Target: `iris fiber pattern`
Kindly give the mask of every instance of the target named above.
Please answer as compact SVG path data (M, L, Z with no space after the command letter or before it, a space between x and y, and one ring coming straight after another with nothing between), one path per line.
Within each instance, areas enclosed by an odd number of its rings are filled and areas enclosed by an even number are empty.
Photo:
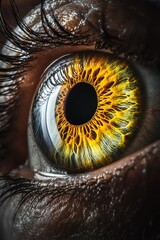
M64 83L61 87L57 97L55 109L55 120L61 140L56 147L56 151L52 151L53 158L57 166L72 173L83 172L92 170L108 164L118 159L120 155L128 146L133 137L137 127L139 118L141 111L141 90L138 77L137 76L130 65L122 59L114 58L110 57L106 54L81 54L83 53L75 55L67 66L59 76L63 78ZM98 101L97 108L91 119L87 122L81 125L74 125L67 121L65 110L65 104L70 91L76 84L82 82L90 84L94 87L96 92Z

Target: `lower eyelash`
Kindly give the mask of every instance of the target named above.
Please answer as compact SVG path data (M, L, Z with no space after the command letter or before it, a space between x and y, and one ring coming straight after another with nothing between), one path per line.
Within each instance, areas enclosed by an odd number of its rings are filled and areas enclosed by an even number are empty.
M72 195L77 196L78 188L77 186L70 186L69 181L68 181L60 187L59 184L54 184L53 186L53 182L51 180L47 180L46 182L38 180L29 180L15 176L9 175L5 175L7 176L0 176L0 206L2 206L5 202L11 198L20 194L20 198L17 204L15 212L15 215L24 202L28 202L26 201L32 199L32 202L36 203L40 200L42 200L47 197L47 203L48 203L61 196L66 193ZM82 191L81 187L79 190Z

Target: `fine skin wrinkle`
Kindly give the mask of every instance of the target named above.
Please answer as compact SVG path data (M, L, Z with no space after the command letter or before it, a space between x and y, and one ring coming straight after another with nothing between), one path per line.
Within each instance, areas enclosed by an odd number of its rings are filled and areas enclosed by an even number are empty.
M159 82L154 83L157 88L153 95L154 108L148 107L151 113L147 119L146 130L143 134L142 140L138 140L136 151L109 165L86 173L70 175L60 174L52 174L51 167L46 164L45 159L39 148L34 146L31 141L32 150L28 149L28 144L32 135L32 130L27 137L27 132L31 127L29 114L35 92L40 81L41 75L51 62L66 54L77 51L97 50L115 53L136 63L140 63L156 72L159 65L159 30L157 26L160 11L157 4L143 1L106 1L102 0L78 1L50 1L43 1L43 8L37 7L26 19L26 24L39 33L46 32L43 35L45 42L30 31L28 35L31 41L25 42L25 33L20 29L22 39L17 40L21 49L22 43L29 56L25 63L16 58L19 69L24 70L16 77L17 98L10 112L9 128L7 124L5 135L2 131L0 137L5 143L7 152L1 161L0 166L1 175L0 180L0 240L18 240L22 239L29 240L35 239L54 240L80 240L96 240L100 239L111 240L143 240L160 239L160 208L159 204L160 196L160 157L159 124L159 103L158 94L160 90ZM7 55L7 61L1 55L1 60L6 63L10 62L13 67L17 65L9 57L11 51L18 56L11 47L9 50L4 49L3 55ZM43 162L43 171L36 171L36 166L34 162L34 153ZM47 18L45 32L40 19L40 14L46 11L43 20ZM156 129L152 135L149 127L155 124ZM1 29L2 34L6 37L13 37ZM0 123L3 120L0 114ZM10 47L14 45L14 39ZM31 42L37 42L34 46ZM4 96L1 91L0 96Z

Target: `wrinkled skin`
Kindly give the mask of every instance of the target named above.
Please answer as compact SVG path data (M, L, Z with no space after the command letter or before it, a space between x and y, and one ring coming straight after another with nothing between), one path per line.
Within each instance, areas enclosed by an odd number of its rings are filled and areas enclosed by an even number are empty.
M1 218L1 229L2 239L6 240L11 239L16 240L23 239L27 240L38 239L50 240L59 239L70 240L74 239L93 240L103 239L110 240L123 240L160 239L160 208L159 204L160 196L160 143L158 140L160 130L157 128L157 135L153 142L148 140L146 145L134 153L109 165L91 172L79 175L62 177L42 176L38 173L34 174L33 169L30 169L31 163L29 165L17 170L14 178L2 180L7 185L20 190L3 203L0 210ZM103 18L103 26L109 35L116 38L120 43L122 49L130 53L136 50L142 57L141 62L146 59L145 55L152 59L154 56L158 60L160 51L158 45L160 36L156 26L160 9L144 5L143 1L134 1L133 6L129 8L130 4L127 0L123 6L117 1L108 5L107 1L86 0L84 5L77 1L73 4L68 5L68 1L55 1L55 14L60 22L64 19L69 17L73 11L79 11L79 19L69 18L72 20L65 25L66 29L71 29L80 24L80 20L83 15L87 14L88 8L92 8L97 7L97 10L91 12L87 20L80 30L84 31L87 29L94 33L87 43L79 46L65 46L37 53L32 61L31 70L25 73L24 80L20 87L23 94L20 104L17 105L14 115L15 122L12 117L11 127L8 132L7 140L8 146L8 154L6 160L1 162L0 166L1 172L5 173L10 171L18 166L23 164L28 159L27 126L32 98L41 75L47 66L55 59L67 53L77 50L94 49L93 43L95 39L101 39L101 22ZM14 220L15 208L19 205L21 198L23 201L19 207ZM30 152L29 159L30 163L34 160ZM121 26L126 27L127 31L121 31ZM92 22L94 28L94 32L93 30L88 22ZM138 14L137 7L137 3L139 7L139 12L144 14ZM22 185L23 179L26 179L25 184ZM155 62L158 66L159 61ZM136 28L136 37L134 33ZM150 29L150 25L154 26ZM17 178L21 175L21 179Z

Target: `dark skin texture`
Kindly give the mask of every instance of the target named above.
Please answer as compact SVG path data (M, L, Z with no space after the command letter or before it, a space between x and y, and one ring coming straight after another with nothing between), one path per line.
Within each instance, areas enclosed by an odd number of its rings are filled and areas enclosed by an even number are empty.
M156 139L157 141L131 155L119 160L112 164L91 172L82 175L68 176L66 178L52 177L46 177L42 178L39 173L34 174L30 167L24 167L20 170L17 170L15 180L5 180L9 187L17 186L20 190L18 194L11 197L4 204L7 205L4 216L1 221L1 228L4 233L2 239L42 239L48 240L57 239L87 239L108 239L116 240L135 239L158 239L160 232L159 228L160 224L160 208L159 204L160 196L160 142ZM159 36L156 26L159 13L159 9L142 4L144 2L134 1L131 6L127 3L121 5L118 1L108 5L106 2L102 1L104 5L98 8L98 12L103 20L103 26L108 34L115 39L115 42L120 41L120 51L123 52L126 48L126 53L131 55L135 47L140 56L140 61L148 59L159 58L159 48L157 48ZM18 106L14 114L15 122L12 121L10 130L7 136L8 146L8 155L5 162L1 161L1 172L5 173L23 163L28 158L27 135L27 125L29 110L34 92L38 83L35 80L33 85L33 79L39 79L44 70L53 60L66 53L74 51L74 46L65 48L41 52L36 54L36 58L32 63L31 71L26 73L25 80L21 86L24 98ZM75 6L66 7L66 4L64 8L57 7L56 13L57 18L61 19L75 8L81 12L85 13L85 7L82 12L81 7ZM15 211L15 207L23 193L26 198L19 208L13 224L12 217ZM97 12L93 11L88 20L98 29ZM91 44L75 47L84 50L94 48ZM73 20L65 28L71 28L78 23ZM122 25L129 30L125 32L119 32ZM21 189L23 178L29 179ZM94 36L96 38L101 38L97 29ZM10 235L10 223L13 227L12 238ZM144 14L138 14L137 7L138 3L140 13L142 13L142 8ZM137 27L135 37L134 30L134 23ZM97 2L95 1L85 1L89 4ZM85 24L83 31L90 25ZM149 25L153 26L149 33ZM13 142L16 133L17 140ZM47 56L47 60L44 63L45 56ZM23 104L27 104L24 110ZM21 145L23 141L23 151ZM3 211L1 207L1 217ZM17 178L20 174L21 179ZM117 21L117 14L119 21Z

